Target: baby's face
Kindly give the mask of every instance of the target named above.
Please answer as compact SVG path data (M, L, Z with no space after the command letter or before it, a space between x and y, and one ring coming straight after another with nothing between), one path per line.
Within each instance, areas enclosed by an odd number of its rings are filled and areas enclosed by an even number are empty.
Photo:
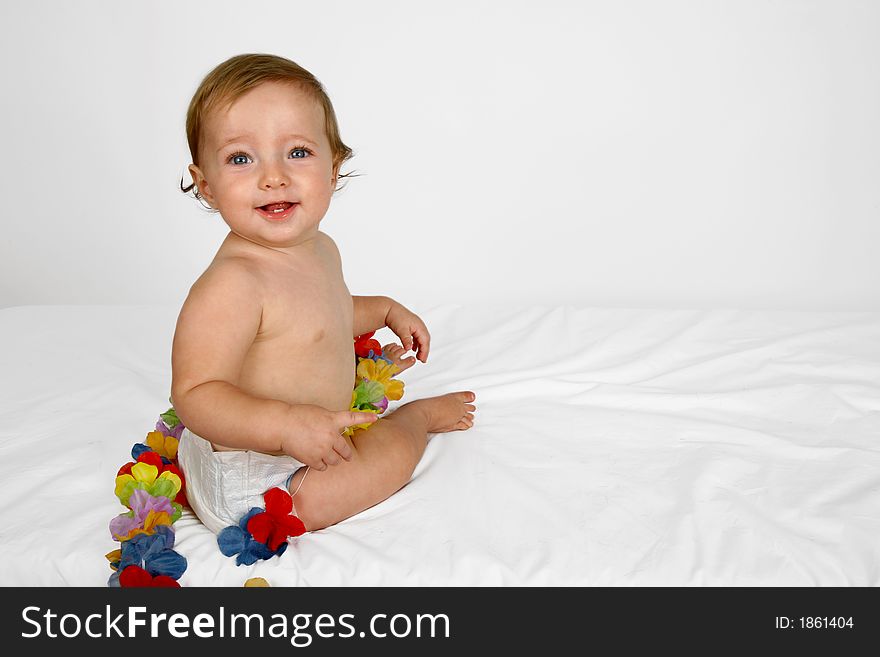
M250 241L272 248L295 246L315 237L321 220L327 211L335 185L335 175L329 141L325 133L323 110L319 103L295 85L275 82L266 82L247 92L226 109L212 111L205 119L199 154L200 166L190 165L190 170L204 199L219 212L232 231Z

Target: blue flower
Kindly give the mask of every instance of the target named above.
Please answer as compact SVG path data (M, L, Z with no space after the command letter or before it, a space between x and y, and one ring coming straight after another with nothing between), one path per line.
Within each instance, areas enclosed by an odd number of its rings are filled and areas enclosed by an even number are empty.
M247 529L248 522L252 517L265 512L263 508L253 507L240 519L239 524L226 527L219 533L217 539L220 550L225 556L236 556L236 565L251 565L258 560L266 560L276 555L281 556L287 548L287 542L282 542L276 550L270 549L267 544L256 541Z
M140 455L145 452L150 452L155 451L147 445L143 443L137 443L133 445L131 452L132 459L137 462ZM162 462L166 465L171 464L171 462L167 457L161 456Z
M187 568L187 560L173 549L175 537L174 530L169 526L157 526L155 533L150 535L142 534L137 535L121 544L121 558L116 565L117 569L108 582L108 586L119 586L118 581L119 575L128 565L134 565L142 568L152 575L165 575L177 580Z

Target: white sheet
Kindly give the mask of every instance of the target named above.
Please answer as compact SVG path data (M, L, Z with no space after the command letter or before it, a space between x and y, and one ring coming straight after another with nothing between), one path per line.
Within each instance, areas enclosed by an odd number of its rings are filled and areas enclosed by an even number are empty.
M190 513L177 522L177 548L190 562L181 585L241 585L248 577L261 576L278 585L879 585L880 573L880 313L829 313L635 310L582 308L444 306L418 309L433 333L432 358L405 373L406 400L469 388L477 392L477 425L470 431L434 436L410 483L390 499L334 527L295 539L283 557L240 568L219 552L214 537ZM0 582L4 585L104 585L111 572L103 555L118 546L107 531L108 520L123 510L113 496L114 473L166 408L170 384L170 348L177 308L161 307L32 307L0 309L0 468Z

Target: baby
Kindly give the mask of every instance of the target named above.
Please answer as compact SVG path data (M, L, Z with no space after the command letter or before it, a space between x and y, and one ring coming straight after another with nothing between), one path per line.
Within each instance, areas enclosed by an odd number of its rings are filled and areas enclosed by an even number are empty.
M384 346L385 353L402 370L428 359L431 337L422 319L399 303L384 296L351 296L343 278L340 255L334 241L319 229L341 174L340 167L353 153L341 140L332 104L317 78L290 60L270 55L240 55L223 62L207 75L193 97L186 118L193 184L182 188L219 213L230 230L209 267L193 285L178 317L172 352L172 397L174 408L187 429L180 439L179 462L186 478L188 501L202 522L215 533L235 523L253 506L264 506L262 494L271 487L284 486L293 494L294 512L310 531L330 526L384 500L408 482L425 449L428 434L471 428L476 395L466 391L410 402L384 417L350 410L355 374L354 337L387 326L403 343ZM372 425L343 436L345 428L365 423Z

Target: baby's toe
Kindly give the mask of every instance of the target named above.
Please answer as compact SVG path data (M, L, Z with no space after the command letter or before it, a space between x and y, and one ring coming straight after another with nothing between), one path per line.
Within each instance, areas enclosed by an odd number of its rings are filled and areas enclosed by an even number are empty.
M392 363L398 367L398 371L401 372L414 365L416 357L402 358L405 351L401 346L395 343L391 343L382 347L383 352L383 356L391 360Z

